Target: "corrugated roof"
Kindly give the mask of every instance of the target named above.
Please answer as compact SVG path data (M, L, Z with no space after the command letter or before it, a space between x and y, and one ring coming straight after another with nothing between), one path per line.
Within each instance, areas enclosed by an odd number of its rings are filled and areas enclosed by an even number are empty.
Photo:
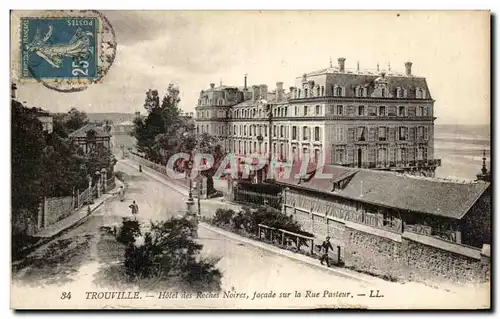
M87 132L93 129L96 133L96 137L110 137L110 134L104 131L103 128L96 123L89 123L77 130L68 135L70 136L68 137L74 138L83 137L87 137Z
M317 176L311 178L298 184L298 180L292 176L288 179L277 179L277 182L285 186L306 189L339 196L346 198L400 209L413 211L456 219L461 219L490 184L483 181L458 183L432 178L425 178L405 175L392 172L363 169L354 169L330 165L323 166L323 172L333 174L333 179L322 179ZM344 189L336 189L332 191L334 182L339 179L348 181Z

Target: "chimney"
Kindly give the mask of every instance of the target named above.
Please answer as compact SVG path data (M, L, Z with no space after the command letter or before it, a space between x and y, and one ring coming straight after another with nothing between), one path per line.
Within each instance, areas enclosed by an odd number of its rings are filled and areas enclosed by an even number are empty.
M246 92L247 88L247 74L245 74L244 79L244 89Z
M342 57L338 58L339 73L340 72L345 72L345 61L346 59Z
M409 76L413 75L411 73L412 62L408 61L409 62L405 62L406 75Z
M267 100L267 93L268 89L267 85L263 84L261 84L260 87L260 95L262 99Z
M258 100L260 95L260 91L259 86L255 85L253 85L252 88L252 101L254 102Z
M214 83L210 83L210 88L213 89L214 89L215 85Z
M284 97L283 82L277 82L276 85L276 101L278 102L282 102Z

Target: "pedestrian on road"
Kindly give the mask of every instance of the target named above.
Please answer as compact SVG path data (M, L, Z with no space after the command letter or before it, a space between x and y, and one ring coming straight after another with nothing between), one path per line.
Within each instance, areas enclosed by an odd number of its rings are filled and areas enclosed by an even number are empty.
M330 261L329 263L328 253L331 248L333 251L333 248L330 242L330 238L328 235L325 240L322 244L321 247L323 251L323 253L320 259L321 264L324 265L324 261L326 261L327 266L330 267Z
M123 187L124 186L121 186L119 192L119 197L121 202L123 202L125 199L125 191Z
M134 203L130 205L129 208L131 208L132 215L133 215L135 219L135 217L138 213L138 206L135 201L132 202Z

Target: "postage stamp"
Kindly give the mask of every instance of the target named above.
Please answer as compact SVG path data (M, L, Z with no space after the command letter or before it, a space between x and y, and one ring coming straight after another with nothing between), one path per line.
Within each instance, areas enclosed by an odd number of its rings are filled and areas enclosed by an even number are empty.
M12 74L13 78L20 83L36 82L52 90L68 93L83 91L91 85L101 82L115 61L117 44L114 30L106 16L98 10L55 10L53 11L17 11L12 14L11 21L12 34L11 43L11 52Z
M52 78L97 78L97 52L96 48L97 34L99 20L95 17L69 18L48 18L26 17L21 19L22 26L21 33L21 45L22 77L43 79Z

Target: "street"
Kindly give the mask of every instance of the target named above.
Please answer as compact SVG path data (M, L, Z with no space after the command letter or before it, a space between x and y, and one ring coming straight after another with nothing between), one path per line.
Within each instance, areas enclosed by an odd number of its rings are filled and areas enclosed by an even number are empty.
M48 288L58 287L58 291L93 291L106 289L101 279L106 277L104 268L114 263L122 257L116 242L108 237L101 235L100 227L121 223L123 217L131 215L128 206L135 200L139 207L138 219L143 221L167 219L176 215L182 215L185 209L185 197L170 187L119 161L115 170L123 172L125 182L128 186L125 202L121 202L116 198L110 200L89 216L83 224L46 244L27 256L26 266L13 274L13 288L22 291L39 290L44 286ZM292 292L303 286L304 297L307 290L321 292L321 297L326 289L332 292L341 291L368 295L371 289L380 289L386 297L377 299L365 297L331 298L324 299L310 298L301 298L296 307L312 306L375 305L382 308L385 303L395 305L389 296L397 297L401 292L415 293L415 289L423 289L417 297L427 299L431 302L453 302L455 295L419 285L386 283L379 280L369 284L337 276L320 268L307 265L268 251L219 234L200 226L198 240L203 246L202 254L207 257L220 259L217 266L223 273L222 290L245 292L252 298L257 293L278 292ZM256 299L254 303L243 303L247 307L279 307L279 299L264 299ZM210 305L210 300L196 299L189 306L205 307ZM237 301L230 299L222 299L218 306L237 307ZM163 304L171 306L175 300L164 300ZM38 298L48 298L43 294L36 294ZM98 305L89 303L87 306L93 307ZM401 300L402 305L409 301Z

